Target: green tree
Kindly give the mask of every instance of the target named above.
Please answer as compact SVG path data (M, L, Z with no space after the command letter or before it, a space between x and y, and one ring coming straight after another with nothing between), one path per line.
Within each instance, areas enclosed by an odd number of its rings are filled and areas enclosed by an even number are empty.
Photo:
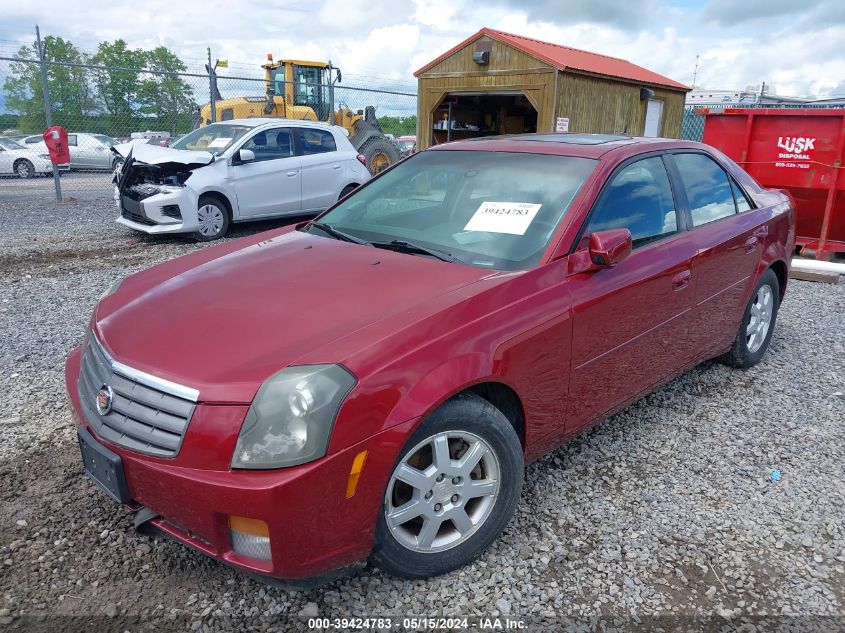
M96 105L85 68L61 65L61 63L83 63L88 61L71 42L60 37L48 36L43 41L47 62L48 87L54 123L75 131L94 112ZM22 132L42 132L46 126L46 116L44 108L37 43L20 48L16 56L20 61L10 63L10 73L2 86L7 94L6 105L7 109L20 115L19 126Z
M378 119L382 129L385 134L392 134L396 136L415 135L416 133L417 119L415 115L405 117L382 116Z
M141 50L128 48L124 40L118 39L113 42L100 42L96 53L91 60L93 64L108 67L103 69L95 69L92 73L98 96L108 116L109 128L113 134L119 134L133 127L136 111L139 106L140 72L145 62L145 53Z
M191 117L196 106L190 85L186 82L185 78L175 74L186 70L184 63L171 51L165 47L160 46L145 53L146 69L151 71L141 83L138 93L141 114L156 118L156 129L167 130L173 135L191 130Z

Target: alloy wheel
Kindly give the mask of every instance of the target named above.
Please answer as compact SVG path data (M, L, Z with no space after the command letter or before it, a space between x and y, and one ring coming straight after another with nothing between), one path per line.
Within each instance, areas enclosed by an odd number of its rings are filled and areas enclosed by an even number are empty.
M446 550L460 545L479 529L489 517L500 491L500 470L498 458L489 444L477 435L463 431L447 431L430 436L408 451L394 470L387 488L384 507L386 525L399 544L415 552L430 553Z
M218 234L222 230L224 223L223 211L217 206L210 204L202 205L198 210L198 214L199 232L206 237L212 237Z
M32 166L26 161L20 161L16 166L16 171L17 175L21 178L27 178L31 177Z
M773 309L773 294L770 285L762 285L758 289L753 302L750 307L750 316L746 330L746 344L749 352L753 354L759 350L765 340L772 321Z

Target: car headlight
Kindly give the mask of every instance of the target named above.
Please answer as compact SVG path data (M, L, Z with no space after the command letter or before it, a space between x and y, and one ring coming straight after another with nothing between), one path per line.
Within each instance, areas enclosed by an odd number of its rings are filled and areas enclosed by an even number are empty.
M46 160L50 160L50 155L48 154L39 154L39 157Z
M273 375L262 384L244 420L235 449L231 465L233 468L256 469L272 469L297 465L318 459L326 454L335 417L343 400L355 384L357 380L340 365L312 365L286 368Z
M112 294L118 290L124 279L121 278L112 283L100 297L99 301L101 301Z

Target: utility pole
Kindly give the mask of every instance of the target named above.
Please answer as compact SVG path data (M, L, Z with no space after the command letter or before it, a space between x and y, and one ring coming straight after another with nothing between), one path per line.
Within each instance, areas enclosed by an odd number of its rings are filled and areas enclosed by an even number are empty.
M696 56L696 61L694 70L694 74L692 84L692 88L695 89L696 85L697 75L699 64L699 59L700 55L698 53Z
M215 68L212 64L210 47L207 48L208 59L208 63L207 67L209 75L210 101L210 122L212 123L216 122L216 83L214 75L215 73Z
M45 110L46 124L48 128L53 126L46 64L45 51L41 39L39 26L36 24L36 29L37 43L39 58L42 91ZM57 202L63 201L59 173L57 165L53 164L52 167L56 197Z

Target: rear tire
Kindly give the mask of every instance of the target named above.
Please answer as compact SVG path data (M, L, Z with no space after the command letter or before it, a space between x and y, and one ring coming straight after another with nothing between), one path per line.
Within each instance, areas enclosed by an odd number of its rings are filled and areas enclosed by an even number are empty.
M372 138L364 143L360 150L361 154L366 158L366 165L373 176L399 160L399 153L395 146L386 138Z
M413 433L402 450L389 479L378 520L373 558L377 565L393 575L408 578L422 578L443 574L465 565L480 555L502 532L515 512L522 489L524 466L521 443L513 427L501 412L486 400L474 394L463 393L444 403Z
M358 188L358 185L348 185L343 188L339 196L338 200L341 200L354 191Z
M229 216L228 211L218 197L205 195L200 198L198 204L198 219L199 227L197 231L192 234L193 238L200 242L206 242L215 240L221 238L227 233L229 226Z
M14 171L19 178L28 179L35 177L36 173L33 163L26 159L20 159L14 163Z
M757 282L745 310L736 338L730 351L717 359L721 362L735 368L749 368L759 363L768 348L775 325L780 302L780 288L777 275L769 268L761 276Z

